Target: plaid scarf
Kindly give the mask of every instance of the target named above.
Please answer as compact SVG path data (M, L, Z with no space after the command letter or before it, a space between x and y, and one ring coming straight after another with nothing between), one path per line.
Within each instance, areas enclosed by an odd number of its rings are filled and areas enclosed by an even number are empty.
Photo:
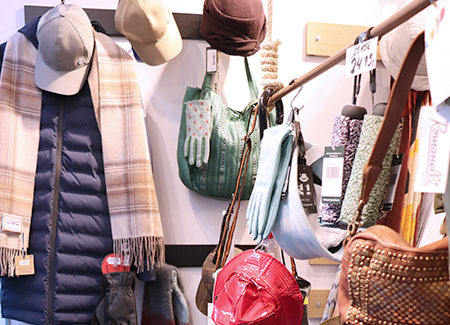
M132 58L106 35L95 32L96 47L88 80L97 121L102 138L102 144L108 202L115 253L129 256L139 272L164 263L164 240L151 166L139 87ZM37 50L22 33L16 33L8 42L6 46L0 84L0 210L3 220L8 216L19 217L22 221L22 235L0 232L0 276L14 276L14 257L27 250L33 203L35 177L39 140L42 93L36 86L34 80L34 68L37 54Z

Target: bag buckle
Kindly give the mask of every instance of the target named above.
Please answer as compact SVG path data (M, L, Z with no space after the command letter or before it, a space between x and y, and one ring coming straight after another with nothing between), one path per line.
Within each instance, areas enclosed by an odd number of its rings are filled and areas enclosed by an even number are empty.
M357 209L354 214L351 221L348 226L347 230L347 234L345 238L343 243L344 247L352 237L356 234L359 227L362 226L361 218L364 205L364 203L362 199L360 199Z

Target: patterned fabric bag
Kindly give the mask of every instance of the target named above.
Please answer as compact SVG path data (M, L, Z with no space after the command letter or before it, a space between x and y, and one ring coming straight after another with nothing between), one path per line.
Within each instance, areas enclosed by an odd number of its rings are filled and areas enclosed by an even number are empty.
M363 125L363 121L358 119L350 119L350 117L342 115L339 115L335 117L331 142L331 146L335 147L344 146L344 167L342 180L341 201L343 201L352 170L352 168L360 139L361 130ZM319 222L321 226L335 227L341 211L342 205L340 204L321 203L320 206L321 213L319 217Z
M370 194L382 168L382 162L400 119L417 66L424 52L424 33L421 33L412 44L393 87L386 113L371 154L364 169L362 189L358 207L348 228L348 235L344 243L345 247L342 259L342 267L338 293L339 313L343 324L436 324L450 324L450 289L448 263L449 259L448 239L444 238L422 247L412 247L400 234L388 227L377 225L357 234L364 205L368 202Z

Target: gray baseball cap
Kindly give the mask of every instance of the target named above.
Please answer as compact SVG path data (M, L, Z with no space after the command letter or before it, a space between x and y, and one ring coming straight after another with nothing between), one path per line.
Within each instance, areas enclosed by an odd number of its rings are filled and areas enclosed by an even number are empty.
M35 69L35 82L37 86L43 90L63 95L74 95L81 89L87 77L94 50L94 38L93 29L88 16L82 8L76 5L70 5L60 4L47 12L41 17L37 28L38 52Z

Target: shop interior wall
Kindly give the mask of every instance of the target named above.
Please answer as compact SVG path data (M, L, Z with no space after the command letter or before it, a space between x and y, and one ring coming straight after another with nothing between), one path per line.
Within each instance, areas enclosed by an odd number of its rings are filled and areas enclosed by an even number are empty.
M222 212L227 206L228 202L203 197L186 189L179 179L176 158L178 131L184 92L187 86L201 86L205 70L205 50L208 44L201 40L184 40L182 52L172 61L156 67L147 66L143 63L136 63L142 98L147 115L146 119L149 132L154 176L164 231L166 244L213 244L217 242ZM293 79L301 76L322 62L323 58L305 56L305 27L308 22L316 22L371 26L377 25L405 5L406 1L384 0L342 0L296 1L274 0L273 25L273 39L279 38L282 43L279 50L279 80L287 84ZM351 103L353 80L345 78L345 65L341 63L305 85L293 103L294 92L284 97L283 102L287 114L291 105L298 107L304 105L300 117L304 138L308 141L325 146L330 143L334 116L339 114L344 106ZM249 100L242 57L235 57L222 54L219 63L219 91L227 105L235 109L243 109ZM45 0L32 2L21 0L0 0L0 42L4 42L24 24L24 5L56 6L58 1ZM191 312L191 324L204 325L208 320L195 308L195 294L201 275L201 268L178 268ZM322 266L312 266L306 261L297 261L298 272L303 277L311 281L313 289L330 289L337 267L328 265ZM202 14L203 0L164 0L172 12ZM379 61L377 67L377 91L374 97L374 103L387 101L389 86L389 74ZM246 201L242 205L234 243L250 245L254 242L247 232L245 221ZM106 0L68 0L67 4L73 3L85 8L115 9L118 1ZM371 112L372 102L367 75L363 75L361 92L357 103ZM257 81L261 79L260 75L259 52L248 59ZM435 238L440 220L434 219L428 237ZM117 37L115 41L130 52L131 47L125 38ZM139 305L142 286L138 284L136 290ZM318 324L319 320L315 318L310 324ZM261 0L266 8L266 0Z

